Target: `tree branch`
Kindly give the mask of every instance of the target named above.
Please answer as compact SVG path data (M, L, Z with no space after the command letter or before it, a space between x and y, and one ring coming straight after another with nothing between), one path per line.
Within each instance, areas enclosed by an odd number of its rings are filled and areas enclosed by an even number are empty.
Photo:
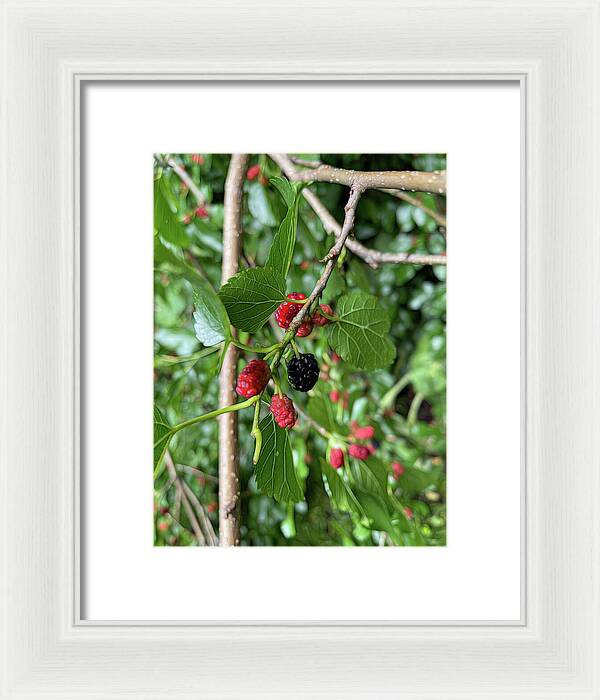
M202 524L203 529L210 546L218 546L219 541L204 505L200 502L196 495L191 488L185 481L181 480L181 484L184 492L195 507L198 515L198 519Z
M199 206L205 205L206 201L201 191L194 181L184 168L171 156L168 153L163 160L159 159L157 161L171 168L179 178L188 188L195 198Z
M299 181L319 181L350 186L357 183L364 189L390 189L428 192L438 194L446 194L446 171L432 171L428 172L412 171L357 171L334 167L326 164L322 164L317 167L304 170L296 171L292 179ZM279 156L286 154L273 154Z
M355 255L363 260L372 267L376 267L380 264L386 263L395 264L412 264L446 265L447 261L445 255L435 255L400 253L386 253L371 249L353 239L348 239L345 246ZM342 229L340 225L314 192L306 186L302 192L305 199L319 218L328 233L336 238L340 237ZM287 177L291 180L295 178L297 171L290 157L285 154L268 154L277 163Z
M200 546L204 546L207 544L205 536L199 524L193 509L184 491L181 480L177 474L174 463L169 451L165 452L165 464L170 477L173 481L177 490L177 497L183 506L190 521L191 526L197 541Z
M326 429L311 417L296 403L295 405L295 409L306 421L308 423L323 437L327 439L331 438L332 436Z
M350 188L350 192L348 201L345 207L345 217L341 232L335 243L323 260L326 264L324 270L308 298L294 318L289 326L284 338L283 349L287 338L294 338L297 330L307 314L312 303L320 296L326 285L335 267L338 258L341 253L345 243L353 228L355 219L356 208L364 189L361 184L355 183Z
M238 546L240 542L240 516L239 461L237 438L237 413L233 412L219 416L219 537L221 546ZM223 284L238 271L241 246L242 224L242 207L243 185L248 158L248 154L232 154L225 183L224 200L223 249L221 283ZM235 387L237 369L238 349L231 343L225 354L219 379L219 407L224 407L236 402Z
M388 193L395 197L423 210L423 211L437 222L439 226L446 228L446 220L444 216L426 206L416 197L411 196L400 190L388 189L381 189L380 191ZM320 161L307 160L290 155L290 159L294 164L308 168L315 169L323 165Z

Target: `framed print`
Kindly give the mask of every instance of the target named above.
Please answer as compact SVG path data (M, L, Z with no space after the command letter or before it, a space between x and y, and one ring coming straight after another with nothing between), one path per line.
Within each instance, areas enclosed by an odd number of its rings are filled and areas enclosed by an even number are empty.
M438 2L314 4L289 9L267 1L205 5L191 2L65 3L3 2L2 327L2 613L1 697L334 697L598 699L598 376L594 364L598 349L598 2L462 2L452 8Z
M498 81L475 87L453 83L312 84L160 85L91 85L83 87L82 227L87 232L82 250L86 293L81 311L87 322L83 371L82 450L82 618L100 620L163 619L291 622L317 621L451 622L515 624L524 614L522 590L525 578L521 441L523 397L520 390L521 314L519 257L503 258L501 282L489 282L489 269L478 261L492 257L497 236L520 246L521 101L518 81ZM321 299L334 309L352 299L366 299L391 320L388 332L366 336L373 352L392 344L395 360L355 357L373 369L363 371L332 355L334 320L295 340L299 353L314 355L321 375L308 394L290 386L285 361L273 372L297 415L296 425L278 437L289 445L294 471L286 473L284 460L252 465L256 444L251 434L254 411L235 390L226 407L240 403L238 438L240 493L239 539L253 572L244 596L236 597L233 572L240 559L209 550L192 559L184 549L199 543L204 550L222 534L220 519L228 500L218 495L217 419L195 420L218 409L217 391L225 372L216 370L223 341L207 346L193 297L203 305L208 293L190 269L164 258L170 232L146 205L156 193L178 207L177 231L189 238L168 249L181 257L193 251L195 266L220 283L224 187L232 158L222 148L244 149L244 136L232 144L229 127L221 129L229 104L255 100L262 109L245 119L255 144L278 143L302 131L304 163L310 144L321 144L342 155L324 154L325 161L371 171L400 162L381 152L391 142L399 155L407 142L418 149L413 162L432 171L447 158L453 196L434 194L463 233L458 243L427 213L422 222L413 204L378 191L365 191L357 208L356 233L371 231L371 239L350 239L355 252L383 250L393 259L373 267L355 253L332 272ZM261 271L267 268L269 246L285 217L276 185L289 156L259 152L247 156L241 190L243 220L239 274L243 277L249 259ZM378 129L365 129L360 138L334 116L290 116L281 129L262 118L282 101L320 102L325 97L355 104L355 118L368 125L373 102L395 109L412 102L432 116L438 103L446 102L446 126L436 126L419 112L403 117L407 137L380 139ZM321 221L305 197L298 204L299 230L286 280L287 290L310 293L326 266L321 260L328 252L307 246L327 243ZM177 120L177 141L195 143L198 113L207 102L216 107L203 121L203 141L212 151L153 155L155 181L146 176L152 145L172 138L157 110L174 103L187 103L190 117ZM257 331L239 333L236 377L251 360L275 357L283 306ZM167 447L173 467L158 455L155 484L149 483L153 397L161 427L193 420ZM206 567L221 573L203 582L211 607L202 599L163 598L160 593L172 577L196 580ZM141 261L127 295L137 314L114 317L122 287L106 288L103 270L110 268L117 278L132 280L131 258ZM102 347L107 327L124 340L135 363L109 361ZM503 210L486 226L490 234L482 242L477 222L486 215L495 187L503 189ZM324 182L301 190L323 202L347 195L345 186ZM496 371L485 381L495 400L485 413L472 412L481 380L491 363ZM484 148L496 166L485 182L473 183L469 177ZM389 597L355 597L355 587L367 590L372 576L389 583ZM295 569L282 597L274 596L271 584L281 566ZM336 587L336 597L323 599L321 586L310 587L316 570L320 581L353 581ZM113 404L114 385L127 386L144 401ZM114 148L130 152L129 169L115 173L111 153ZM107 517L106 503L112 512L127 512L136 524L123 539L121 518ZM403 595L394 596L398 567L422 572L402 582ZM448 451L450 501L446 491L445 414L451 423ZM177 495L184 488L197 523L189 522ZM129 193L118 209L104 207L115 190ZM380 544L402 547L401 559L377 552ZM267 420L273 385L265 388L261 420ZM476 352L481 337L503 337L503 341ZM331 484L343 487L351 504L336 501ZM110 573L116 561L129 574L118 582ZM490 454L486 446L497 441L501 424L503 449ZM372 451L364 461L350 454L351 446ZM344 202L327 204L342 222ZM392 215L393 238L386 238L384 217ZM196 192L182 190L180 177L189 176ZM404 241L417 263L393 246ZM405 435L412 406L415 436ZM154 358L147 333L155 320ZM390 519L383 533L375 526L387 512ZM154 250L144 231L158 229ZM359 498L371 504L370 517L363 516ZM168 554L152 550L153 545L177 548ZM475 301L472 286L488 290ZM347 155L352 145L368 156ZM273 455L266 432L264 454ZM330 466L341 449L342 465ZM391 403L385 417L378 402ZM288 489L283 498L270 484ZM491 146L489 129L500 133ZM300 503L289 501L293 486ZM448 153L434 155L442 142ZM497 499L473 495L495 492ZM154 373L154 398L148 379Z

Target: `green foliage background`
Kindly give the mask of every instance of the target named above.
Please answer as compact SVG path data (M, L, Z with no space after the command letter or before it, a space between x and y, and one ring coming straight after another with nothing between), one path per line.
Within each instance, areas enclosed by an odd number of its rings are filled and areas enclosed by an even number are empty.
M239 411L242 508L242 545L329 545L366 546L384 543L410 546L445 545L446 537L445 425L446 266L384 265L375 270L347 252L321 298L336 310L336 301L344 292L363 291L376 296L390 317L390 337L397 353L389 368L364 372L333 360L324 329L315 328L310 337L297 339L302 352L314 352L323 374L310 396L287 391L294 401L322 425L344 435L352 421L375 427L375 454L366 462L383 481L393 512L380 513L367 488L361 496L368 519L347 501L340 478L348 468L358 481L366 478L355 459L336 474L327 466L328 443L302 416L290 435L295 470L305 490L305 500L295 504L281 504L258 491L252 465L251 410ZM155 235L155 403L171 425L212 410L217 406L219 353L203 347L194 334L194 291L204 278L218 291L221 263L224 183L230 156L202 154L204 162L198 165L189 154L173 156L193 178L206 197L209 217L182 221L197 206L172 169L155 166L155 188L159 186L171 210L154 213L168 221L162 236ZM354 236L371 248L392 252L440 253L446 250L445 233L422 210L384 193L368 190L359 202ZM217 422L208 420L176 434L170 446L177 470L203 505L217 530ZM273 185L255 179L244 183L243 246L245 259L264 266L270 245L287 208ZM310 293L322 269L320 260L334 243L311 209L301 197L295 252L286 290ZM191 529L165 469L155 478L155 545L195 545ZM424 170L445 169L444 155L302 154L335 166L361 170ZM311 187L341 223L349 189L333 184L316 182ZM280 175L279 168L265 156L254 156L249 164L259 164L264 178ZM252 337L256 345L270 345L277 340L268 324ZM418 194L426 206L444 212L445 197ZM348 392L347 407L329 400L330 391ZM396 480L392 473L392 462L401 462L406 471ZM246 343L251 336L242 332L239 339Z

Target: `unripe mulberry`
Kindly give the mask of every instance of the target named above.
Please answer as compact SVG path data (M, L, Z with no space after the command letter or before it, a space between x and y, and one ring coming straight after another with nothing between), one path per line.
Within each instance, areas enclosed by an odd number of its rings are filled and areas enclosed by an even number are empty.
M318 311L312 316L312 321L315 325L320 326L324 326L330 323L330 320L325 317ZM325 304L321 304L320 309L324 312L330 315L334 315L332 309L329 305Z
M374 437L375 431L372 426L359 426L354 420L351 425L352 429L352 433L355 438L362 440L368 440Z
M249 362L239 375L236 386L236 392L241 396L248 398L260 394L267 384L271 376L271 372L269 366L264 360L258 359L254 359Z
M195 211L196 216L200 218L206 218L210 215L207 209L204 205L200 205L202 206L197 207Z
M248 169L246 176L248 180L253 180L257 178L260 173L260 167L257 163Z
M342 448L333 448L330 450L329 459L330 464L334 469L338 469L343 466L344 462L344 454Z
M270 410L278 426L285 429L290 429L296 424L297 416L292 400L288 397L284 395L279 396L276 393L272 398L270 406Z
M278 306L275 312L275 318L278 325L282 328L287 330L292 321L299 312L301 308L301 305L290 302L284 302ZM287 295L288 299L301 300L306 299L306 295L294 292ZM301 327L305 324L301 324L300 329Z
M349 448L349 454L357 459L366 460L369 456L369 452L368 448L362 445L352 444Z
M306 320L301 323L296 332L296 336L301 337L305 337L311 334L313 328L313 324L311 320Z
M392 468L393 474L395 479L397 479L404 474L405 470L404 466L399 462L396 462L392 463Z

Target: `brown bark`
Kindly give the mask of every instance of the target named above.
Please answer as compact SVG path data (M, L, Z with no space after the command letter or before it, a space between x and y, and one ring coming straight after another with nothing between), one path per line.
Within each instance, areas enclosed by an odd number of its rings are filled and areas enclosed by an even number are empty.
M219 428L219 541L221 546L238 546L240 542L240 492L237 411L218 416ZM242 207L243 185L248 158L248 154L232 154L225 184L224 201L223 244L222 271L221 280L222 284L238 272L242 232ZM237 369L238 350L231 344L226 352L219 380L219 407L226 407L236 402L235 386Z
M322 164L317 167L304 170L298 170L291 179L299 181L316 181L340 184L349 186L358 185L365 189L395 189L409 191L419 191L440 194L446 194L446 171L433 171L429 172L413 171L357 171L334 167L329 165Z

